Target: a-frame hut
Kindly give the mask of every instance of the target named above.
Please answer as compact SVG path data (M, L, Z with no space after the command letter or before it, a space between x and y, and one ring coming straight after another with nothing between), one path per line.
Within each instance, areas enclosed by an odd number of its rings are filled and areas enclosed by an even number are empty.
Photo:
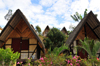
M16 11L6 25L2 31L0 35L0 47L4 47L5 49L8 48L13 48L14 52L19 52L20 54L20 59L32 58L31 57L34 59L39 59L41 54L41 52L45 53L44 49L45 49L44 45L38 36L35 32L33 27L31 26L26 18L22 12L18 9L17 11L16 9Z
M85 16L79 23L73 31L69 36L69 37L66 42L67 46L68 44L70 48L70 51L74 54L72 55L77 54L75 52L76 52L75 48L73 51L73 47L80 44L79 39L84 40L85 37L87 37L91 39L98 40L100 40L100 24L97 18L93 13L92 11L88 13L89 14ZM83 58L87 58L87 53L83 54L82 51L77 51L77 53L82 59Z
M50 29L48 25L47 25L45 29L42 34L45 38L46 37Z
M68 33L65 27L63 27L61 31L63 34L68 35Z

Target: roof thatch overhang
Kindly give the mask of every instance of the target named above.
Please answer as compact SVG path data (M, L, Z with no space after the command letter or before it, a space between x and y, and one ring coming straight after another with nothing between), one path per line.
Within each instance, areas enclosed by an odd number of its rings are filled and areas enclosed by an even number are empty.
M100 41L100 25L99 21L95 15L94 15L92 11L90 11L79 23L76 27L71 33L69 36L69 37L66 42L66 45L72 46L70 45L74 43L73 42L79 33L82 28L85 24L88 24L97 37Z
M2 31L0 35L0 47L4 46L3 45L3 44L10 33L15 29L17 24L19 23L22 18L26 24L27 24L29 28L35 36L39 43L38 43L44 53L45 51L45 47L43 43L40 39L38 35L36 33L33 27L31 26L26 18L22 12L21 12L18 8L14 14L13 14L11 18L6 25Z

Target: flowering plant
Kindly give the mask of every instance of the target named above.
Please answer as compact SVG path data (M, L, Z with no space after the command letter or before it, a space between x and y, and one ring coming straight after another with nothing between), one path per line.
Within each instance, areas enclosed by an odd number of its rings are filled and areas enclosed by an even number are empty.
M56 66L54 65L59 66L64 66L65 62L66 64L65 60L66 60L64 56L57 56L52 53L51 54L47 54L46 57L42 57L38 60L35 61L36 64L40 66L47 66L51 65Z
M17 62L17 65L19 65L22 66L20 65L25 66L33 66L33 63L30 61L33 59L28 58L26 62L25 63L23 62Z
M90 64L87 59L81 59L80 56L73 56L75 57L69 56L67 60L66 58L66 66L91 66L91 62Z

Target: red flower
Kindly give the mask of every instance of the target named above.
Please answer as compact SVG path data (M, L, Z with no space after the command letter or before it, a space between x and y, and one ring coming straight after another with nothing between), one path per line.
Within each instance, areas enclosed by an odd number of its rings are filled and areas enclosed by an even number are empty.
M96 59L99 60L99 58Z

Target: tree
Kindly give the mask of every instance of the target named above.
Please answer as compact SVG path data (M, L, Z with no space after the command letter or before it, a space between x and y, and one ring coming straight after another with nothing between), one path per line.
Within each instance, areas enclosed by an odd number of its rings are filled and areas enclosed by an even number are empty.
M73 15L71 15L71 16L73 20L78 22L82 20L88 13L87 14L87 9L85 9L83 18L82 15L77 12ZM94 15L97 17L97 14Z
M3 17L8 21L9 21L12 16L12 11L13 10L9 9L8 13Z
M36 29L37 32L40 36L41 34L41 29L37 24Z
M52 50L56 47L58 47L62 46L65 42L66 37L65 36L60 30L56 28L52 28L48 33L46 38L44 38L44 42L45 46L47 49L51 47L51 51Z
M74 21L78 21L82 20L83 17L85 17L87 14L87 9L85 9L84 14L84 15L82 18L82 15L77 12L73 15L71 15L71 16Z

